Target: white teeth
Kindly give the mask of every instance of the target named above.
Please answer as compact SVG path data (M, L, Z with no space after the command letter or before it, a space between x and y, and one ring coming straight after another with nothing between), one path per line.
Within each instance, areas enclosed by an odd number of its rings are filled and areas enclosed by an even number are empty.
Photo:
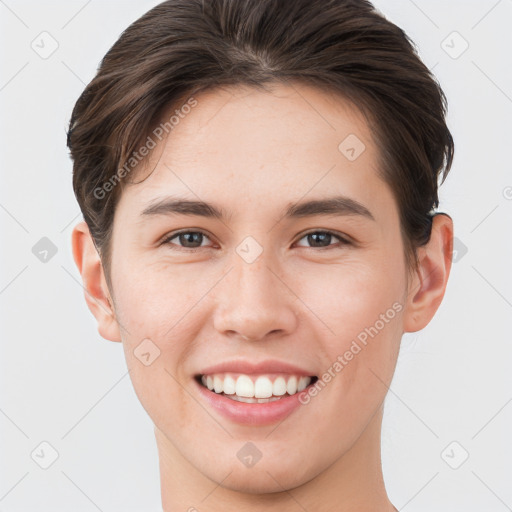
M219 376L215 375L214 376L213 381L214 387L214 391L217 393L221 393L223 390L223 381Z
M235 388L236 383L234 379L230 376L226 376L224 379L223 386L223 391L225 394L234 395L236 391L236 386Z
M254 397L263 399L264 398L268 398L272 396L273 392L273 385L270 379L264 376L260 376L256 380L254 388Z
M254 397L254 384L250 377L244 375L240 375L237 380L235 390L237 396L242 397Z
M297 391L299 392L303 390L308 386L311 381L312 380L308 377L300 377L298 384Z
M273 375L274 379L267 375L261 375L257 377L241 374L232 375L226 374L216 374L212 375L201 375L201 381L205 387L216 393L225 395L232 399L249 403L264 403L277 400L286 395L292 395L305 389L311 383L311 377L299 376L294 375L287 377Z
M291 395L296 393L297 391L297 378L294 376L289 379L288 378L287 387L287 393Z
M244 397L240 397L236 395L226 395L226 397L236 401L247 403L266 403L276 401L281 399L282 397L259 398Z
M274 381L273 386L273 395L277 396L281 396L285 394L287 391L286 382L283 377L279 377Z

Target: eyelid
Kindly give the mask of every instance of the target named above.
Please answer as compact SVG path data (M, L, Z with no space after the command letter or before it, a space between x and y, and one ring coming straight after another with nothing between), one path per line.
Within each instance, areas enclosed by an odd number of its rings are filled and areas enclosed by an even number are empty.
M330 229L315 228L300 234L297 238L296 243L303 239L307 235L315 233L322 233L331 235L339 240L339 243L343 245L349 245L354 244L350 237L341 233L334 231ZM327 249L331 247L336 247L332 243L330 246L317 248L313 247L305 247L305 248L322 250L323 249Z
M181 230L180 230L169 233L163 236L158 245L162 245L170 243L170 239L171 240L184 233L199 233L211 240L213 237L206 231L202 229L198 228L186 228ZM179 249L185 250L189 252L192 251L207 248L205 247L189 248L178 246L180 245L173 244Z
M310 234L317 233L321 233L328 234L338 239L338 244L345 245L352 245L353 241L348 236L329 229L316 228L302 233L298 236L294 244L296 244L305 237ZM209 233L202 229L198 228L187 228L164 235L159 245L169 244L171 240L183 233L199 233L211 240L213 238ZM176 244L173 244L177 250L182 250L188 252L193 252L201 249L210 248L202 246L193 248L187 248ZM323 247L303 247L309 249L325 250L336 246L336 244L330 244L329 246Z

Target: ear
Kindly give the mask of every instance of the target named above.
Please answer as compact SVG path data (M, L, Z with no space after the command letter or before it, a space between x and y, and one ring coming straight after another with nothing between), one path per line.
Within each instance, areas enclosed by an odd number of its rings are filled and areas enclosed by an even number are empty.
M447 214L438 213L433 217L430 241L424 246L418 249L419 268L410 283L404 317L404 332L415 332L422 329L430 322L441 303L444 295L452 263L453 243L453 221Z
M119 326L115 317L115 312L113 306L113 302L108 289L101 261L86 223L82 221L74 227L72 234L72 249L74 260L82 277L85 299L89 309L97 320L99 334L104 338L108 340L117 342L121 341Z

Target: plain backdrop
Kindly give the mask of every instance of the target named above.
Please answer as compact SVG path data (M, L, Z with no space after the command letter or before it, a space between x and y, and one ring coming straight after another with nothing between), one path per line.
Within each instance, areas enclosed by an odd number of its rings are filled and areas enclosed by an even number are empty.
M81 215L71 187L72 167L66 146L66 131L73 104L94 75L101 58L130 23L159 2L154 1L70 0L49 2L2 0L0 4L0 220L2 244L0 270L1 349L0 358L0 512L94 512L161 511L158 462L152 424L132 389L121 345L103 340L86 305L81 280L71 255L70 234ZM375 5L413 39L425 64L434 71L449 100L448 123L455 140L455 159L451 174L441 189L441 209L454 218L456 240L453 266L445 298L433 321L421 332L404 336L396 373L387 397L382 438L383 470L390 498L397 507L408 512L502 512L512 509L512 352L509 328L512 311L512 165L512 76L510 54L512 47L512 0L376 0Z

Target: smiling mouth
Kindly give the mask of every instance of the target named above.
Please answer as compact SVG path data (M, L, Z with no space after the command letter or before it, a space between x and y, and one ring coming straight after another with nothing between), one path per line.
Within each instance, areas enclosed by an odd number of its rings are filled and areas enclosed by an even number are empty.
M194 378L199 384L215 394L222 395L232 400L247 403L266 403L276 401L294 395L315 384L318 380L318 376L305 376L289 374L275 374L251 375L236 373L218 373L220 374L202 375L196 375Z

